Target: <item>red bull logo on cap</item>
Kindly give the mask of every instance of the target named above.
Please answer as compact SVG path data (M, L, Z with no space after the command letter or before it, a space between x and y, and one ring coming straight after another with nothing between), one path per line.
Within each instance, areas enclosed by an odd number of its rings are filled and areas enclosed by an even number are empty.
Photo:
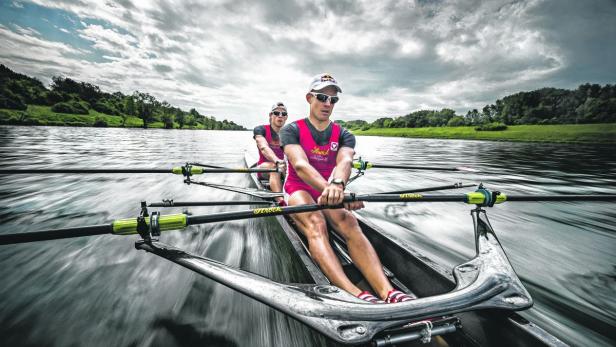
M334 78L330 75L329 74L325 74L321 76L321 82L330 81L336 83L337 83Z

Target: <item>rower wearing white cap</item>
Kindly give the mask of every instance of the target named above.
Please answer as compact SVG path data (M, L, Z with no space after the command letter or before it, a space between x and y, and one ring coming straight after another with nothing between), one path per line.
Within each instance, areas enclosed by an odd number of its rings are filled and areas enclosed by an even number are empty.
M291 123L281 129L281 142L288 161L288 170L284 186L285 197L288 205L320 204L338 205L343 202L345 186L350 176L354 154L355 138L350 132L330 120L334 106L339 100L338 94L342 91L336 80L330 74L319 74L312 79L305 99L310 105L308 117ZM335 209L295 214L293 217L297 225L307 238L309 250L312 257L333 285L337 286L362 299L373 303L386 302L393 303L411 300L410 296L395 289L384 274L381 263L373 247L363 233L355 217L350 211L365 207L362 202L345 203L346 209ZM365 277L378 298L369 291L362 291L347 277L329 242L327 222L345 239L353 262Z

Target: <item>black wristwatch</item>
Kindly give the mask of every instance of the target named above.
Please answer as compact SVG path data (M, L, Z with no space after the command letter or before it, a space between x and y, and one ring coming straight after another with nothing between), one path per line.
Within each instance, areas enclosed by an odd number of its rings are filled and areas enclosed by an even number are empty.
M345 189L345 185L344 181L340 178L336 178L331 180L330 184L338 184L342 185L343 189Z

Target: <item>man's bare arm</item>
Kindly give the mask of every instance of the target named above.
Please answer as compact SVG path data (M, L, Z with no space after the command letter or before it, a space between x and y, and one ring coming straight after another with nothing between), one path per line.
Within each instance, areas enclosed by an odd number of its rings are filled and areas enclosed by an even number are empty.
M285 158L278 158L274 152L270 147L269 144L265 138L261 135L256 135L255 138L256 143L259 150L264 156L267 160L274 162L281 161Z
M347 183L352 171L353 157L355 153L354 149L349 147L341 147L338 152L336 159L336 166L332 173L332 178L335 179L341 178L345 183Z

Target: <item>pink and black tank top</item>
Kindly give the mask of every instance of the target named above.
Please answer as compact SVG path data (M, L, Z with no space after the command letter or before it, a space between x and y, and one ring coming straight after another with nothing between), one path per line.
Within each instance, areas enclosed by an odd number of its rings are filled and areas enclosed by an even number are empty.
M332 132L329 141L325 144L321 146L316 143L305 120L304 119L296 121L299 131L299 142L307 157L309 162L320 174L324 179L328 179L336 165L336 159L339 147L339 140L341 131L341 127L337 124L332 122ZM315 201L321 193L312 188L311 186L303 182L296 172L292 165L288 163L288 170L284 186L284 190L286 194L290 195L294 192L300 190L308 191Z
M268 144L278 158L284 159L284 154L283 150L280 146L280 140L273 140L271 127L269 124L264 126L266 134L265 138ZM259 151L259 158L258 165L270 161L263 155L261 151Z

